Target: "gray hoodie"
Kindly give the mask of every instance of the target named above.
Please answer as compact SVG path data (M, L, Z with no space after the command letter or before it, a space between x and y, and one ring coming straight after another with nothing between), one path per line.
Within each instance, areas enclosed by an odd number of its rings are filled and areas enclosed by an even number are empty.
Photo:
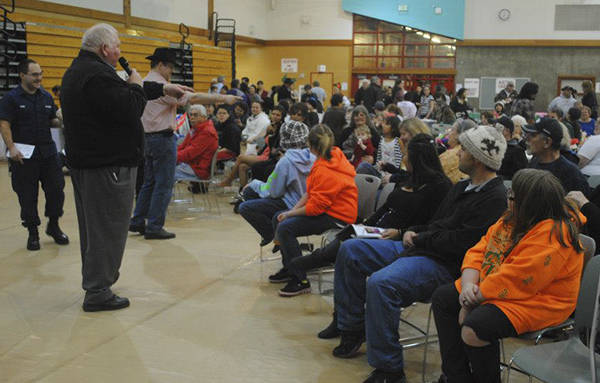
M284 157L279 160L274 170L269 177L266 183L259 180L252 180L248 186L256 192L262 198L282 198L288 208L293 208L298 201L306 191L306 179L316 158L308 149L288 149L285 153Z

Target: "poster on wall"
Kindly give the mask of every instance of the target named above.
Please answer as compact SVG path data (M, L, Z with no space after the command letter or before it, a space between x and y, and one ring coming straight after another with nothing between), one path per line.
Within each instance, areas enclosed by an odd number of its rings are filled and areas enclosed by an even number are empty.
M514 78L496 78L495 89L495 93L498 94L501 90L505 89L508 83L512 83L514 86L516 83L516 79Z
M388 79L384 79L382 83L383 87L384 88L388 87L393 88L395 84L395 80L391 79L393 80Z
M467 97L476 98L480 97L479 96L479 91L480 79L478 78L465 78L464 81L464 87L467 91Z
M284 73L294 73L298 72L298 59L296 58L282 58L281 61L281 71Z

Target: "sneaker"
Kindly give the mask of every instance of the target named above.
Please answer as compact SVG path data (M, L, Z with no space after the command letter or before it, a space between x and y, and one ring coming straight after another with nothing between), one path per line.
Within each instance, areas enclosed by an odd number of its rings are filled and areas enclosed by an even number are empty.
M320 332L318 334L318 338L323 339L332 339L340 336L340 331L337 327L337 314L334 310L333 317L333 319L329 326Z
M364 331L341 331L341 339L340 343L337 347L333 349L333 356L340 358L351 358L357 355L360 348L362 344L365 340L365 335Z
M274 274L269 276L268 278L270 283L284 283L289 282L292 278L292 277L285 268L281 268L278 272Z
M300 246L300 250L304 252L313 252L314 248L314 245L311 243L301 243Z
M259 246L262 247L263 247L267 245L272 242L272 238L271 240L267 240L263 238L262 238L260 243Z
M303 294L310 293L311 289L309 281L307 280L298 281L295 277L289 281L285 287L279 290L279 295L283 297L290 297Z
M406 377L403 371L395 372L386 372L379 369L375 369L367 378L363 383L407 383Z

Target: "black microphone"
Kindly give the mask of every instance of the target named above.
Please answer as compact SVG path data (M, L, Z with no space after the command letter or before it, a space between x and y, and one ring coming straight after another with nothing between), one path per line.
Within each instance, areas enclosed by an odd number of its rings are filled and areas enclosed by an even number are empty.
M130 69L128 61L123 57L120 57L118 60L120 64L123 68L129 77L132 73L132 70Z

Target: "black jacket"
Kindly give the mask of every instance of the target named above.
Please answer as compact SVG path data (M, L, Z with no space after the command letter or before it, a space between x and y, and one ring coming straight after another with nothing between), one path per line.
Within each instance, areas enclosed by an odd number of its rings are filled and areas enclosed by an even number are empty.
M460 269L466 251L475 245L487 231L489 227L498 220L507 208L506 189L501 178L496 177L483 186L481 190L473 189L469 191L465 191L471 180L460 181L450 190L429 224L410 227L409 230L418 233L414 241L415 246L404 251L403 256L426 256L432 258L446 267L453 277L458 278L460 274Z
M407 192L402 189L403 184L397 184L382 206L372 214L369 218L365 220L365 225L400 229L403 233L410 226L426 224L432 217L453 185L447 177L438 177L440 178L424 185L415 192Z
M595 92L590 92L585 94L584 94L581 101L584 106L587 106L591 109L592 113L591 114L591 118L596 119L597 119L598 115L598 103L597 101Z
M241 132L239 128L235 123L231 117L223 123L218 122L215 127L217 131L219 139L219 146L230 150L238 155L240 154Z
M360 105L362 104L364 100L365 92L366 88L363 88L362 86L360 87L359 87L354 96L354 101L355 105Z
M498 174L502 176L504 180L511 180L515 173L519 170L528 167L528 161L524 150L516 139L513 139L507 142L507 148L502 163L500 170L499 169Z
M292 99L292 94L290 90L284 85L282 85L278 88L277 93L277 99L278 103L285 99Z
M373 108L375 103L383 99L384 95L382 90L380 86L376 84L372 83L365 91L363 97L363 103L370 113L373 113Z
M342 132L345 125L347 124L346 119L346 114L344 108L332 108L334 107L328 109L325 113L323 117L322 123L328 126L332 131L334 135L335 139L335 145L341 147L342 142L341 141Z
M139 85L129 84L119 77L112 66L104 62L94 53L81 50L63 77L60 96L65 130L65 147L68 163L71 167L79 169L113 166L124 166L137 167L143 155L143 128L140 119L147 101L143 89Z

